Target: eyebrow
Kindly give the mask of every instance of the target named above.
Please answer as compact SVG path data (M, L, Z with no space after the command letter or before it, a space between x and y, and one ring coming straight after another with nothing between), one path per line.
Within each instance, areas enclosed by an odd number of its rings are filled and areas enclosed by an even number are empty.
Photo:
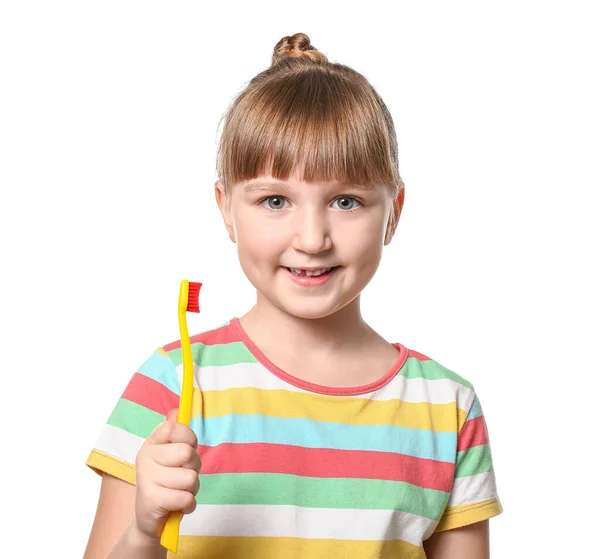
M244 190L245 193L249 193L257 191L264 191L276 189L278 188L289 189L289 184L280 181L272 182L266 182L258 180L253 180L245 185ZM361 190L374 190L374 185L368 185L348 183L338 183L333 185L334 188Z

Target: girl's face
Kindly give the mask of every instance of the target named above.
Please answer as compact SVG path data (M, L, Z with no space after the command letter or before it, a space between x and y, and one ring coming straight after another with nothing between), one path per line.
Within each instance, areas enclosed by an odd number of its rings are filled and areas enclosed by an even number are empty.
M292 179L281 183L268 175L233 185L227 201L220 180L215 183L215 194L231 239L237 246L240 263L245 274L257 290L269 303L294 316L309 319L322 318L333 314L355 300L374 275L380 262L383 247L390 242L384 238L392 204L389 187L382 185L370 189L357 185L346 185L335 182L320 182L310 183ZM326 268L336 268L314 285L301 285L302 277L296 282L289 269Z

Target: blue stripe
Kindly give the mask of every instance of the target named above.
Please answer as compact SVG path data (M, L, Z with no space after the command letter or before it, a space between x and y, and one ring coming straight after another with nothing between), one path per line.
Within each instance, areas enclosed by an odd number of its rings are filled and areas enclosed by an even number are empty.
M270 417L259 414L229 414L225 416L206 418L198 416L191 420L191 427L197 435L200 444L214 446L223 443L267 443L291 445L309 448L325 448L345 450L361 450L389 452L453 463L456 456L457 434L453 432L436 432L428 430L386 425L358 425L315 421L310 419Z
M177 395L181 395L181 387L176 368L170 358L159 352L155 351L138 369L138 372L162 384Z
M476 394L468 415L465 421L465 422L480 416L483 415L482 409L478 398Z

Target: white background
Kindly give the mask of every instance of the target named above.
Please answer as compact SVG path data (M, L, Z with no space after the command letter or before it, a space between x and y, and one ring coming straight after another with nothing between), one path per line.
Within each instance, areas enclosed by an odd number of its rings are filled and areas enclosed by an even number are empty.
M2 397L1 489L4 557L82 557L94 516L101 479L83 463L130 376L155 348L179 337L176 309L180 279L203 282L199 315L188 315L191 333L208 329L246 312L254 303L254 291L242 272L214 200L217 125L229 103L246 82L269 65L273 47L281 37L302 31L333 61L345 63L364 74L384 98L395 120L406 199L398 231L363 299L364 318L386 338L424 353L473 382L486 414L503 513L490 521L492 558L585 557L597 523L597 394L599 330L598 224L600 131L598 56L600 45L594 2L338 2L300 3L264 2L208 4L199 2L27 2L4 2L0 10L0 178Z

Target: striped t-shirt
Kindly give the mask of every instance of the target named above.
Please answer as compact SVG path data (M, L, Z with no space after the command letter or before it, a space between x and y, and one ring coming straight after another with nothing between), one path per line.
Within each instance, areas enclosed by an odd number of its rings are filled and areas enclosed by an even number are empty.
M358 388L327 388L292 377L269 361L244 331L237 317L225 324L191 337L195 373L191 426L198 438L198 450L202 463L196 511L182 517L178 558L272 559L391 558L424 559L423 541L435 531L447 530L490 518L503 512L497 493L486 423L472 384L430 358L399 343L392 344L399 352L397 362L380 380ZM132 376L86 462L97 473L106 472L135 485L135 457L145 439L179 401L183 371L180 341L176 341L156 350Z

